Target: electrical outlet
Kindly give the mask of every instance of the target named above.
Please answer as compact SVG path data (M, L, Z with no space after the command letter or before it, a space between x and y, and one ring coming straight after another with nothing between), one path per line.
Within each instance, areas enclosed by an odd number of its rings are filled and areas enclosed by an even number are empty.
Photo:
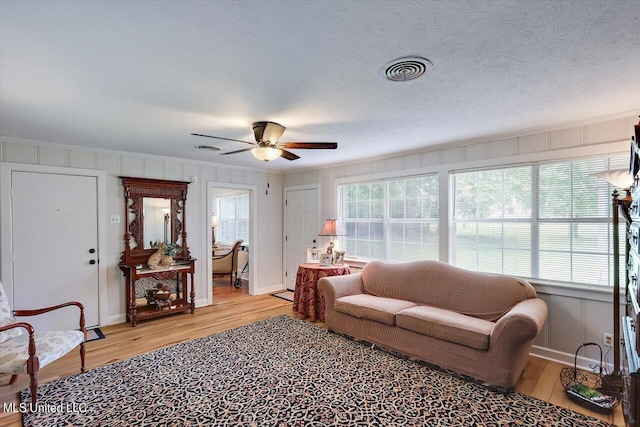
M111 215L110 220L111 224L119 224L120 222L120 216L118 215Z
M609 333L604 333L603 340L603 346L608 347L612 347L613 345L614 340L613 338L613 334Z

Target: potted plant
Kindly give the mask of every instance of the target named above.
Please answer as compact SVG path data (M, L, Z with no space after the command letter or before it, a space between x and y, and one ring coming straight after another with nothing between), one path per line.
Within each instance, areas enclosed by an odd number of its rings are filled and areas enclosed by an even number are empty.
M164 251L164 255L162 258L161 264L164 266L169 266L174 263L174 258L173 258L179 251L179 246L175 244L171 243L168 243L163 246Z

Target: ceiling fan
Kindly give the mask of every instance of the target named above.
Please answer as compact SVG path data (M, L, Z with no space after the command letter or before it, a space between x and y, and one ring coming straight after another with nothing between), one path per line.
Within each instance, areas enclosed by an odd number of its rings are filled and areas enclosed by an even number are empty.
M277 142L287 128L277 123L266 121L259 121L252 124L253 129L256 142L251 142L228 138L195 133L191 135L249 144L255 147L223 153L221 155L228 155L242 152L249 151L257 158L266 162L282 157L288 160L297 160L299 156L287 150L290 149L337 149L337 142Z

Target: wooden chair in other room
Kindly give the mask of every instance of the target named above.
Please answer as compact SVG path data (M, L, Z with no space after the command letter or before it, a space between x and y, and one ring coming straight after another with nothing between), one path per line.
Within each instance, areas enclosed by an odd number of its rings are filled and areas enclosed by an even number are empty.
M84 306L78 302L69 302L50 307L31 310L11 310L6 292L0 281L0 374L11 374L9 386L17 380L18 374L27 373L30 377L30 387L32 403L32 408L37 402L37 374L39 369L67 354L80 344L81 372L85 373L85 350L86 334L84 312ZM79 330L56 331L37 333L29 323L16 321L15 317L38 315L72 305L80 309Z

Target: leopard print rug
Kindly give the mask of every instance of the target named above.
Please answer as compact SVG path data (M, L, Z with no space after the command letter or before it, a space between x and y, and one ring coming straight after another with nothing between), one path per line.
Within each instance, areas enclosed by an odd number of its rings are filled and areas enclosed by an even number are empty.
M404 359L335 334L313 324L286 316L273 318L155 351L80 374L40 385L38 389L38 406L22 414L25 426L276 426L530 426L602 426L606 423L519 393L501 393L414 361ZM21 405L27 405L31 401L29 390L21 391Z

